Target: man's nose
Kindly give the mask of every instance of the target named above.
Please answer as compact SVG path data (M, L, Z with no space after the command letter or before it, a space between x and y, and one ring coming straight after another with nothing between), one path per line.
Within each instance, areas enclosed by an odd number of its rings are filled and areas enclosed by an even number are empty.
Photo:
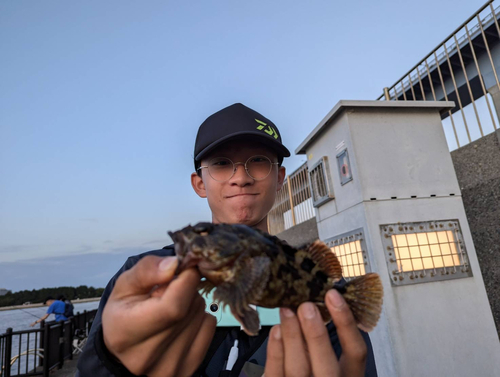
M252 182L253 180L247 173L246 169L245 168L245 164L241 162L237 162L235 163L234 164L234 172L233 176L231 180L237 182L237 183L246 182Z

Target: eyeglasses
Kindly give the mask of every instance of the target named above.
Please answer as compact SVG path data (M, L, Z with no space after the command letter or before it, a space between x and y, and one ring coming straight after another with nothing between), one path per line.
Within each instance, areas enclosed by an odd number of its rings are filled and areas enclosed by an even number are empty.
M255 180L263 180L269 175L272 169L273 165L278 165L278 162L272 162L268 157L260 155L249 157L245 163L241 162L232 162L229 158L219 157L209 160L208 166L200 166L197 170L207 168L210 176L216 181L221 182L227 181L233 177L236 171L238 164L244 165L247 175Z

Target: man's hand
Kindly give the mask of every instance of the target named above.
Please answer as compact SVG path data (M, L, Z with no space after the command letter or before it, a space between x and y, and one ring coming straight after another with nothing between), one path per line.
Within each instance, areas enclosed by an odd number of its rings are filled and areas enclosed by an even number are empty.
M136 375L160 376L187 376L192 374L202 362L212 339L215 329L216 319L205 312L205 304L203 298L197 293L197 286L200 280L200 275L194 268L183 271L177 278L173 280L178 260L174 257L163 258L154 256L147 256L142 259L131 269L120 275L103 311L102 322L104 341L107 348L129 371Z
M281 325L274 326L270 333L267 351L267 360L265 370L265 377L304 376L340 376L359 377L364 376L367 352L366 344L357 327L353 316L345 301L337 291L331 289L326 296L326 305L333 319L342 348L342 354L339 361L332 348L327 330L315 305L311 303L304 303L298 308L298 317L289 309L280 309Z

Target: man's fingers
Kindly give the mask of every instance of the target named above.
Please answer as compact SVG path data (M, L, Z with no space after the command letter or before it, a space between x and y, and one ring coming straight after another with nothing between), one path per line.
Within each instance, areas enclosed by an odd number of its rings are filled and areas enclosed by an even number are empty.
M357 326L351 311L342 296L335 290L330 290L326 296L326 303L336 328L342 348L342 354L340 362L343 375L354 376L364 376L367 353L367 348L363 338Z
M139 261L134 267L121 274L117 281L113 290L113 295L118 298L140 294L149 293L154 286L166 283L173 279L177 263L177 257L170 257L146 256Z
M198 271L192 268L190 268L180 273L180 275L168 285L168 287L160 299L159 298L161 305L158 311L158 315L163 316L168 316L169 319L173 321L180 321L186 316L188 309L195 296L199 295L197 290L201 277Z
M215 330L217 322L217 318L207 313L203 313L203 321L197 333L193 336L194 338L188 352L187 356L181 366L181 368L177 375L181 376L191 376L199 366L203 360L212 340Z
M267 348L267 356L264 377L284 377L284 350L283 345L280 325L275 325L271 330L269 336Z
M298 318L293 311L287 308L281 308L280 310L281 332L283 340L284 354L284 362L285 368L284 372L286 376L310 376L311 373L309 361L302 332Z
M298 312L300 323L308 348L311 362L312 372L313 376L340 376L340 368L334 352L332 348L328 332L319 312L315 305L307 301L299 307Z

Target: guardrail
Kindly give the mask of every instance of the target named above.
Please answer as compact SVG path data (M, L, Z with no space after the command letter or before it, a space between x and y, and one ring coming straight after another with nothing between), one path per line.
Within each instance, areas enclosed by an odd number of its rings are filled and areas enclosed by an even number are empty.
M278 234L315 216L315 212L312 203L307 164L306 162L286 178L282 189L278 192L275 203L268 216L268 226L270 234Z
M98 309L86 312L78 313L66 321L57 322L53 321L49 322L42 321L39 329L14 331L9 327L5 334L0 334L0 377L21 376L33 376L38 375L49 376L50 371L56 368L62 368L65 360L72 359L73 352L80 340L85 340Z
M500 83L494 58L500 41L500 28L498 19L500 12L500 6L494 7L495 0L489 0L421 60L391 86L384 88L384 93L378 99L401 101L414 100L447 100L455 101L456 107L442 115L444 128L450 149L458 148L497 129L498 117L491 103L493 93L500 91ZM488 82L487 76L491 76Z

